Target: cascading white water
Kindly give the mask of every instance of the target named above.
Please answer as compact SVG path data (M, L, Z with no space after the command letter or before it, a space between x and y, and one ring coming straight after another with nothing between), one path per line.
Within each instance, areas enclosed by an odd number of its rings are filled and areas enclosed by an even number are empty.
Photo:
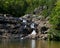
M24 18L23 21L23 23L26 23L27 22Z
M34 24L33 22L30 26L31 28L35 28L34 25Z
M26 26L25 24L24 28L28 27Z
M36 31L34 29L31 34L32 35L36 35Z

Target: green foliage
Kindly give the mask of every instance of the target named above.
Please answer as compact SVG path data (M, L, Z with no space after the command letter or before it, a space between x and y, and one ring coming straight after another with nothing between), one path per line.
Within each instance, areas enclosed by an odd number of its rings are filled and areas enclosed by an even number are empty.
M55 2L55 0L0 0L0 13L8 13L13 15L14 16L21 16L27 13L33 13L34 9L40 6L43 6L41 7L46 6L46 7L47 8L43 9L42 14L44 16L48 16L50 13L53 7L53 5Z
M52 28L50 32L53 34L53 38L54 40L60 40L60 0L57 0L57 2L56 2L56 7L52 10L52 12L51 12L51 18L50 18L50 22L53 25ZM53 34L53 33L55 33ZM53 30L53 31L52 30ZM54 35L55 34L55 35Z
M26 0L27 4L28 2L28 6L26 12L26 13L30 13L34 11L34 9L40 6L41 2L41 0Z
M56 40L56 41L60 40L60 31L55 29L51 28L48 36L49 38L49 40Z
M46 17L50 15L52 10L55 6L55 4L56 0L43 0L45 2L42 2L43 8L45 5L45 9L43 9L42 14L42 15ZM42 0L41 0L41 1L42 1Z
M55 26L57 27L60 23L60 6L59 1L57 1L56 6L53 10L51 14L51 18L50 22Z
M13 15L18 16L24 15L24 13L27 8L26 9L27 4L26 1L22 0L0 0L0 8L1 8L0 12L3 13L8 13Z

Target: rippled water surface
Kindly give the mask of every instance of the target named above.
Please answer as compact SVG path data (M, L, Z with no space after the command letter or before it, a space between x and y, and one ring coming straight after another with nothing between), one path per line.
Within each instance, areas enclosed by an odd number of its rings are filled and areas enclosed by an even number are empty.
M60 42L54 41L50 41L38 40L30 40L24 39L26 40L16 39L0 39L0 48L60 48Z

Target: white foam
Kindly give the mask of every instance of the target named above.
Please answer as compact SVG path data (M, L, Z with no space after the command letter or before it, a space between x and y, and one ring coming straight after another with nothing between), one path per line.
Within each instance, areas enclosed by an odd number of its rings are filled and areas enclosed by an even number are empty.
M34 25L34 24L33 22L30 26L31 28L35 28Z
M23 38L24 37L20 38L23 39Z
M25 25L24 27L26 28L28 26Z
M23 22L26 23L27 21L23 19Z
M31 34L32 35L36 35L36 31L34 29Z

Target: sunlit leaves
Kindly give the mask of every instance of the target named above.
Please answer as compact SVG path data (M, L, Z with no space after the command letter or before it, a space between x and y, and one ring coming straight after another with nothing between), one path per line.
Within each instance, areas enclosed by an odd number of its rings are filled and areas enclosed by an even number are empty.
M51 16L50 16L51 18L50 18L50 22L53 26L52 26L52 30L50 32L52 32L52 34L54 33L55 35L53 36L54 38L53 38L54 40L60 40L60 0L57 0L57 2L55 4L57 5L53 9L51 13ZM53 31L52 31L53 30Z

